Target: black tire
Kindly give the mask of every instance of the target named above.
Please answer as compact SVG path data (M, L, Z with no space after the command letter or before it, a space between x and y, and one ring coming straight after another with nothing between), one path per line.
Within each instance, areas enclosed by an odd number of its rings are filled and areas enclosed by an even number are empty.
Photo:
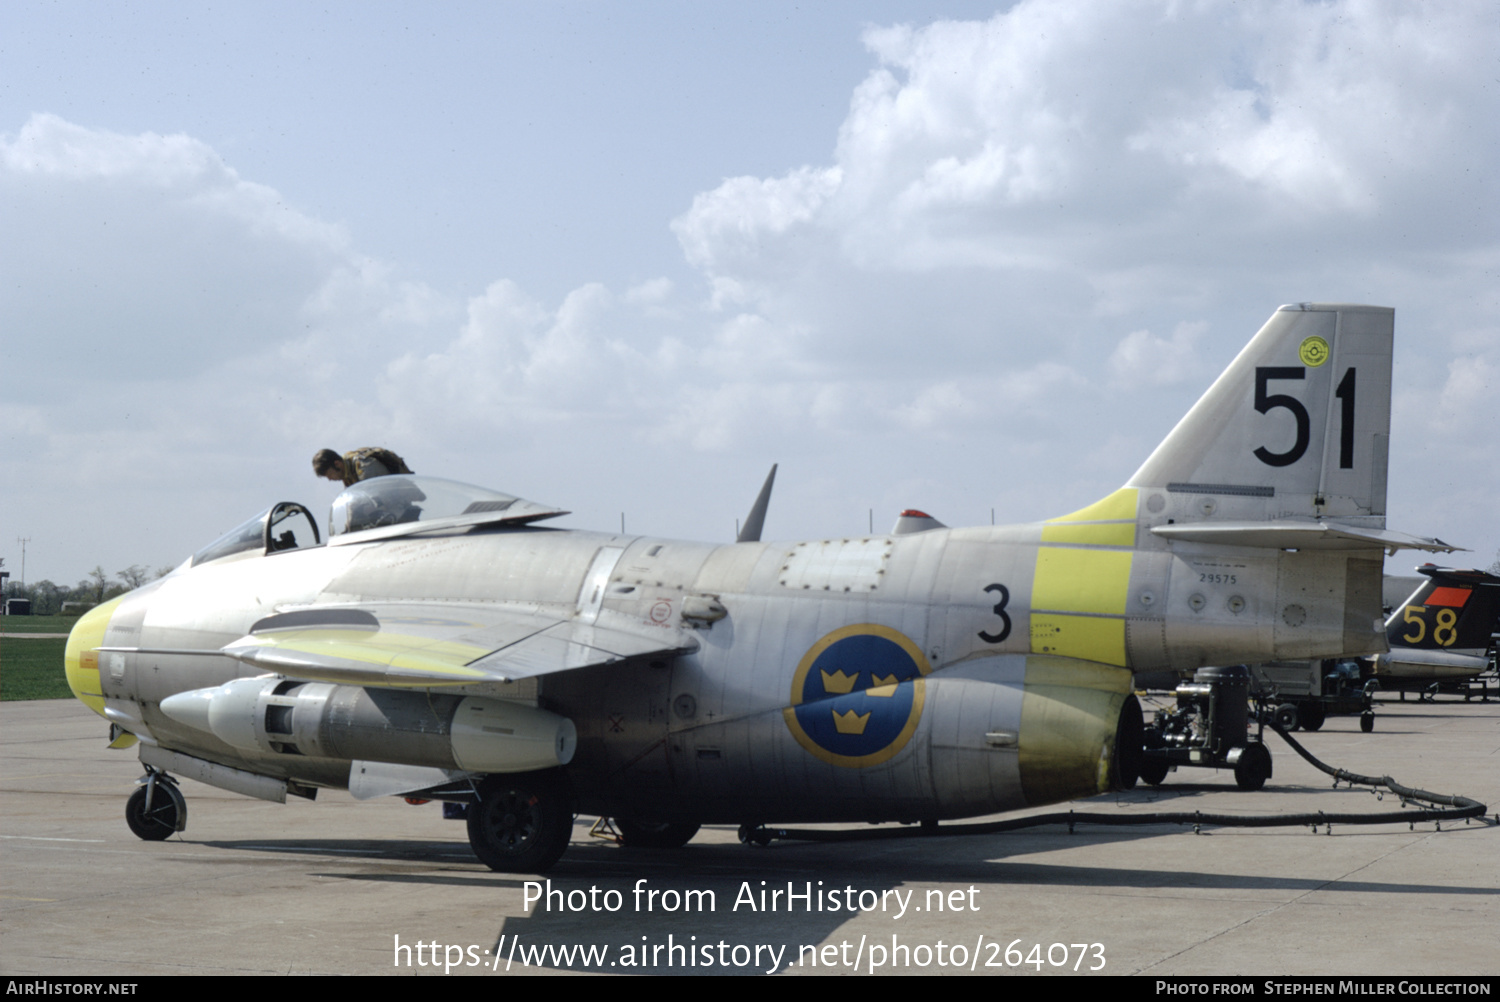
M490 776L479 788L480 800L469 807L467 825L471 848L482 862L497 872L542 873L558 861L570 842L573 824L572 794L565 777L556 770L541 772Z
M1151 786L1160 786L1164 781L1170 770L1169 763L1158 762L1147 759L1140 765L1140 780Z
M1369 733L1374 730L1375 718L1373 713L1368 712L1361 714L1360 723L1360 728L1362 732Z
M1326 719L1326 709L1322 701L1308 701L1298 706L1298 718L1299 724L1305 731L1316 732L1322 727Z
M740 825L738 832L738 838L741 844L751 845L764 848L772 842L772 836L764 825L746 822Z
M1122 705L1117 724L1112 770L1112 786L1118 790L1128 790L1134 788L1140 776L1143 759L1144 733L1143 716L1139 703L1134 694L1129 694Z
M165 840L178 830L179 813L177 801L169 792L165 783L158 783L154 791L151 810L147 812L146 807L147 787L140 786L128 799L125 813L127 824L132 832L142 840L153 841Z
M1251 792L1261 789L1271 774L1271 756L1263 744L1249 744L1240 756L1234 767L1234 773L1237 786L1244 791Z
M621 837L621 844L630 848L646 848L675 849L686 845L699 831L701 825L694 823L655 822L615 818L614 824Z
M1273 712L1273 721L1281 730L1290 733L1297 729L1299 722L1298 707L1293 703L1281 703L1276 706Z

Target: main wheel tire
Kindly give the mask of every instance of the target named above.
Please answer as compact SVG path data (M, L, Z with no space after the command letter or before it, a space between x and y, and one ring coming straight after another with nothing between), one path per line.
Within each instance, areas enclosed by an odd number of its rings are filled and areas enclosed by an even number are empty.
M701 825L694 823L655 822L616 818L614 824L621 837L621 844L630 848L651 848L674 849L686 845L699 831Z
M1361 714L1360 723L1361 732L1369 733L1374 730L1375 718L1373 713L1368 712Z
M469 807L467 826L471 847L480 860L497 872L541 873L550 868L562 855L571 840L573 815L571 791L565 777L557 770L492 776L479 787L480 800Z
M1322 727L1326 719L1326 708L1322 702L1314 700L1301 704L1298 708L1298 718L1300 726L1305 730L1311 732L1316 732Z
M1160 786L1164 781L1170 770L1170 764L1153 761L1148 759L1142 762L1140 769L1140 780L1151 786Z
M1237 786L1242 790L1251 792L1261 789L1266 781L1271 775L1271 759L1269 751L1261 744L1257 743L1248 745L1240 756L1234 767L1234 773Z
M128 799L125 812L127 824L132 832L141 839L149 841L165 840L178 830L179 811L176 799L170 795L164 783L158 783L154 791L151 810L146 809L147 787L140 786Z
M1278 704L1273 712L1273 720L1276 726L1282 730L1289 733L1297 729L1299 721L1298 707L1291 703Z
M1111 774L1112 788L1119 790L1129 790L1134 788L1140 776L1143 759L1144 735L1143 715L1139 703L1133 693L1124 699L1118 718Z

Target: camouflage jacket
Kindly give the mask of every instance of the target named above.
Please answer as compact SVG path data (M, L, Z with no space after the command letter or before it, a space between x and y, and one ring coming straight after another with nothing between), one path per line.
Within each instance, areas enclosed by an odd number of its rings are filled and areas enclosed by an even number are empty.
M413 472L397 454L386 449L373 447L368 447L354 450L343 455L344 486L349 486L361 481L393 474L412 474Z

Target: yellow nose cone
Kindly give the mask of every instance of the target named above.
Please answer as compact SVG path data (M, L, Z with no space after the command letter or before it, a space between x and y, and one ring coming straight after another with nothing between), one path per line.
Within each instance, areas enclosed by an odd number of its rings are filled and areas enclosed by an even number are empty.
M84 615L70 632L65 651L65 670L68 683L75 697L102 716L104 709L104 701L99 676L99 655L96 649L103 644L107 626L114 610L121 600L122 596L94 608Z

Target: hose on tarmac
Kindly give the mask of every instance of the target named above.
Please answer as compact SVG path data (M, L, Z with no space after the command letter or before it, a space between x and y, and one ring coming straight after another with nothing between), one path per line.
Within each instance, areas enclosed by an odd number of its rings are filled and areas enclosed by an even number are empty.
M1280 727L1268 725L1303 758L1338 783L1387 790L1400 799L1401 810L1369 813L1306 812L1293 814L1219 814L1200 812L1160 812L1128 815L1067 811L990 822L947 824L926 823L912 826L828 830L742 826L740 840L764 846L774 840L832 842L995 834L1064 823L1071 831L1080 824L1108 826L1193 825L1196 831L1204 827L1233 827L1248 828L1310 826L1316 831L1317 826L1436 822L1440 831L1442 822L1483 818L1488 809L1484 803L1462 796L1440 794L1405 786L1388 777L1365 776L1322 763ZM1416 810L1406 809L1408 805L1421 805Z

